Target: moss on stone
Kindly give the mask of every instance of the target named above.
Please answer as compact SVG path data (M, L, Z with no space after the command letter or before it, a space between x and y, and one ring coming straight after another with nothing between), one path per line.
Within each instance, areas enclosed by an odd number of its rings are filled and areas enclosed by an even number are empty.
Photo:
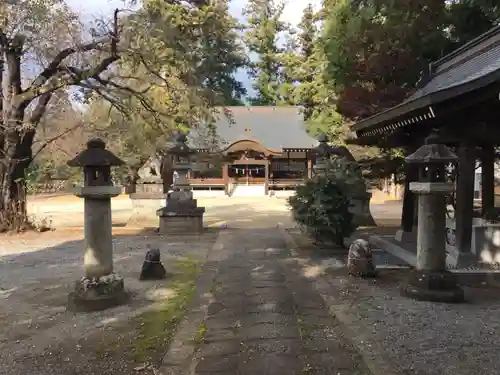
M137 363L153 363L159 361L171 342L177 326L182 320L191 300L195 293L195 281L201 269L200 263L195 260L185 258L177 262L171 279L166 283L166 287L174 290L175 294L164 301L154 308L132 318L128 321L126 326L115 328L121 333L103 339L101 343L96 349L96 354L101 357L111 354L119 354Z

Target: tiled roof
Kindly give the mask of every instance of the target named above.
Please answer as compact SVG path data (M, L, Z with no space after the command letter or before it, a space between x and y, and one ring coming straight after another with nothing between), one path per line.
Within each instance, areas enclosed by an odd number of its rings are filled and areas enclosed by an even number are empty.
M490 83L500 81L500 26L496 26L486 33L473 40L446 56L430 65L430 76L425 85L400 104L366 119L360 121L351 127L356 131L382 123L410 113L410 112L457 96L485 86Z
M220 140L220 148L224 149L236 141L249 139L257 141L269 149L279 151L288 148L313 148L318 144L317 140L308 135L306 131L302 113L299 108L291 106L280 106L274 107L254 106L252 107L226 107L230 114L231 120L220 111L221 115L215 125L217 135ZM197 134L191 134L190 136L193 140Z
M424 87L408 98L408 101L442 90L465 84L479 78L487 75L493 72L500 70L500 33L497 33L496 38L492 38L484 46L480 53L469 56L465 56L450 67L442 64L435 67L436 74L431 79Z

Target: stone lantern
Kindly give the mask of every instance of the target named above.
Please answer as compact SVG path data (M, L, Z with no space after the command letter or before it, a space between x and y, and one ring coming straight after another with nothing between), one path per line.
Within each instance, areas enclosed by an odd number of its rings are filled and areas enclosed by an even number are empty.
M446 223L446 195L454 191L454 184L447 180L447 168L450 163L456 163L459 158L445 145L439 143L438 135L433 132L426 140L424 145L406 158L406 162L416 164L418 168L418 181L410 183L410 190L418 196L417 262L416 269L410 277L408 284L403 287L402 294L415 299L438 302L462 302L464 298L464 291L457 286L455 275L446 270L445 227Z
M201 233L203 229L203 215L205 211L205 207L197 207L197 200L193 198L193 193L186 176L188 171L196 168L195 156L196 152L187 145L187 139L186 135L182 133L178 133L175 138L175 142L174 146L167 150L167 157L170 158L172 170L174 171L174 176L172 190L168 193L166 206L156 211L159 218L159 232L168 234L181 233Z
M334 180L336 176L342 179L344 183L350 185L347 190L349 194L349 200L351 204L350 210L354 216L354 221L359 225L367 226L374 225L375 223L370 211L370 205L371 193L366 191L366 184L363 178L360 168L358 164L348 149L343 146L337 147L333 147L328 144L328 137L323 132L316 137L319 143L313 151L313 155L315 159L314 169L317 174L322 175L327 175ZM332 169L332 164L336 165ZM332 159L335 160L333 164Z
M314 171L318 174L322 174L326 173L328 166L327 162L331 154L332 147L328 145L328 138L325 133L320 133L317 138L319 144L314 148L313 152L315 160L314 161L314 167L313 165Z
M113 186L111 175L111 167L121 165L125 163L105 148L105 142L99 139L92 139L87 142L87 148L66 164L72 167L82 167L84 175L84 185L74 188L75 195L84 199L84 276L76 282L75 289L69 296L68 310L77 311L89 311L100 310L115 306L124 302L126 298L123 279L119 276L113 273L113 258L111 198L117 196L121 193L121 188Z
M324 133L320 133L317 138L319 144L313 149L313 153L315 160L314 168L317 173L322 173L327 172L328 166L328 160L334 155L342 157L351 162L355 162L354 158L347 148L343 146L337 147L333 147L328 144L328 136Z

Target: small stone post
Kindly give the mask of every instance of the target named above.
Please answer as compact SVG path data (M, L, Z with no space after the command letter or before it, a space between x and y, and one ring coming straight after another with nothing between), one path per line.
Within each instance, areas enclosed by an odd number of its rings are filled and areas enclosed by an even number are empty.
M87 142L87 149L68 162L69 167L83 167L84 179L84 185L74 188L75 195L84 199L84 276L76 282L75 289L69 296L68 309L74 311L90 311L101 310L121 304L126 300L123 278L113 273L113 259L111 198L120 195L121 188L113 186L110 167L124 164L124 162L109 151L105 149L105 143L99 139L93 139Z
M410 188L418 197L417 265L407 284L402 289L402 294L414 299L437 302L463 302L465 293L457 285L455 276L446 269L445 225L446 221L446 195L454 190L454 184L446 180L446 165L457 162L457 156L446 146L438 143L438 136L434 132L426 140L424 146L420 147L417 151L406 158L406 162L416 164L419 169L419 177L418 181L410 183Z
M206 208L197 206L197 200L193 198L192 190L186 178L187 172L194 167L193 157L196 151L187 146L187 139L186 135L179 132L175 138L175 145L167 151L167 156L171 157L173 162L172 167L176 174L173 185L173 191L169 192L167 199L166 206L156 211L159 218L159 232L165 234L194 234L203 232L203 215Z

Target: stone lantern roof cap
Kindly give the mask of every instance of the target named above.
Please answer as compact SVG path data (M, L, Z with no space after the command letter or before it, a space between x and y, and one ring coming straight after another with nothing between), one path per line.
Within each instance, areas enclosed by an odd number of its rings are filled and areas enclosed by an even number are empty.
M454 163L458 161L457 155L449 148L445 145L439 142L439 135L433 131L425 140L425 144L412 154L405 158L406 163L423 164L448 163Z
M345 158L350 161L355 161L355 159L349 150L344 146L337 147L333 147L328 144L328 137L324 132L317 134L317 141L320 143L312 150L322 156L327 156L336 155Z
M317 137L317 141L320 143L327 143L328 141L328 135L327 137L326 133L322 132L320 133L319 133Z
M187 144L188 139L186 134L182 132L178 132L174 137L174 145L170 148L167 151L168 154L173 155L188 155L196 153L196 150L189 147Z
M87 143L87 149L78 154L78 155L66 163L72 167L91 167L114 166L124 165L126 163L116 156L110 151L106 149L106 145L104 141L98 138L92 138Z

